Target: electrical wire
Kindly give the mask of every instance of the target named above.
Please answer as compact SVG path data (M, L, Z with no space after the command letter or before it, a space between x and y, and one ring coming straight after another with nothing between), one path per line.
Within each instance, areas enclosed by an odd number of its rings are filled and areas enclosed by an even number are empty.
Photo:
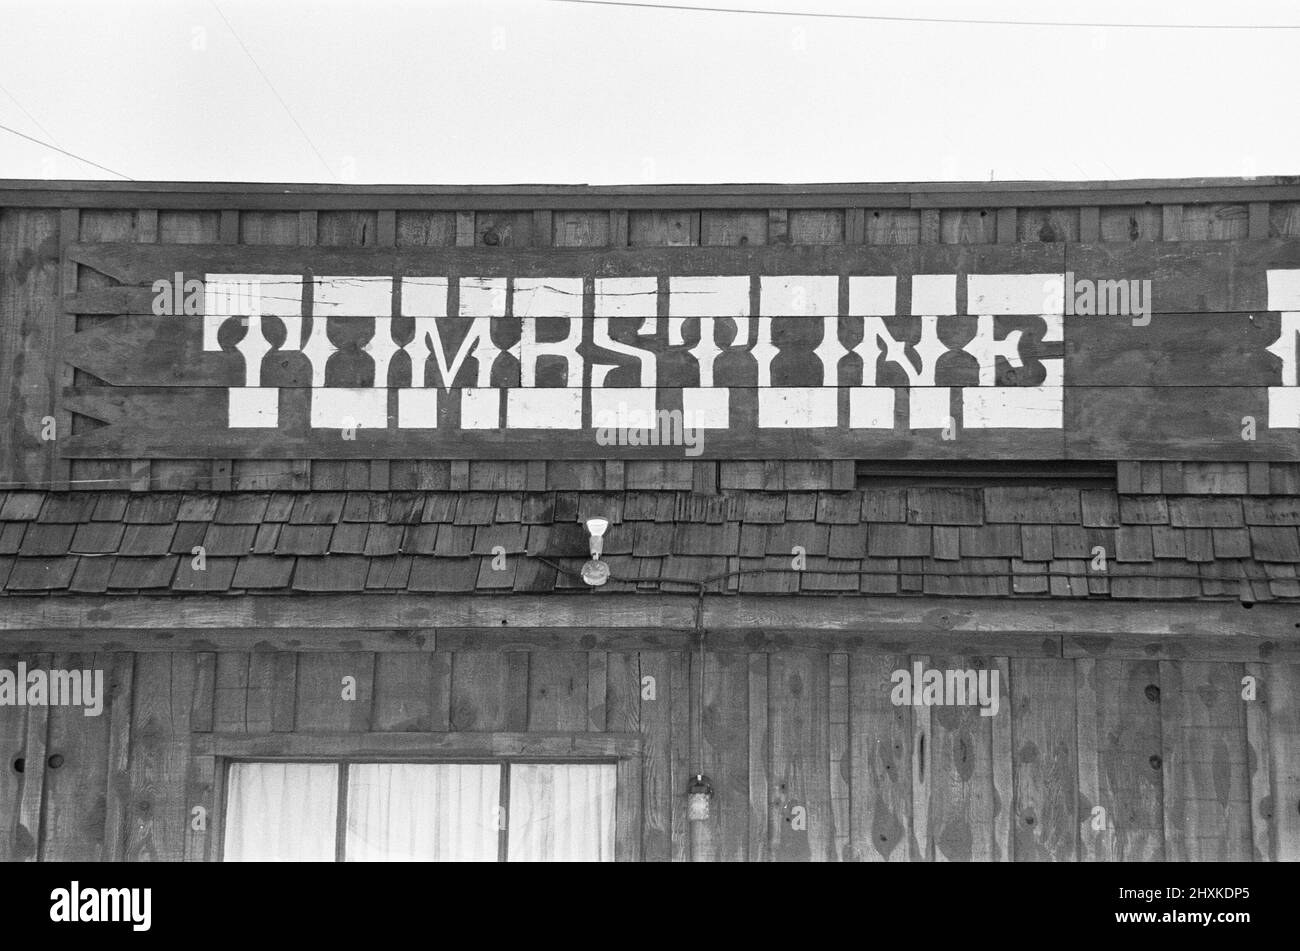
M135 180L124 174L52 144L33 137L4 125L0 125L0 129L41 146L62 154L111 174L118 176L128 181Z
M210 0L211 4L241 48L261 77L332 179L338 181L337 177L313 141L277 89L218 5L214 0Z
M1300 30L1300 24L1235 24L1123 23L994 19L982 18L900 16L783 10L769 10L641 2L630 0L548 0L554 3L661 10L679 12L716 13L903 23L959 25L1046 27L1104 29L1246 30Z

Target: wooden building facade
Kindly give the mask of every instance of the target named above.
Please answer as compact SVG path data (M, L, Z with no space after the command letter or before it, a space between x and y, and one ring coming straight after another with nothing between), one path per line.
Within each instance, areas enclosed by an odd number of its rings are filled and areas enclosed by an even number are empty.
M0 860L217 860L228 856L232 769L250 763L547 765L609 766L613 816L603 857L630 860L1002 861L1297 860L1300 840L1300 179L1065 184L583 187L359 187L0 182ZM103 711L5 698L3 671L103 671ZM900 676L966 670L994 696L922 699ZM603 519L604 585L586 583L590 519ZM712 785L706 818L691 818L688 791L698 773ZM506 809L499 855L517 854Z

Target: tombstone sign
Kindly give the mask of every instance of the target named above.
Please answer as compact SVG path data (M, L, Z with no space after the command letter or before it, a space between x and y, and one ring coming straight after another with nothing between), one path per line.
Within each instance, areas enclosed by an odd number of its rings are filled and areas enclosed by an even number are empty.
M987 458L1300 459L1300 255L1294 242L1261 241L1137 247L1077 244L952 247L659 248L643 250L421 250L71 244L67 260L111 278L103 287L67 295L66 311L99 317L65 340L61 358L82 374L63 394L64 409L97 422L61 447L69 457L568 458L606 456Z

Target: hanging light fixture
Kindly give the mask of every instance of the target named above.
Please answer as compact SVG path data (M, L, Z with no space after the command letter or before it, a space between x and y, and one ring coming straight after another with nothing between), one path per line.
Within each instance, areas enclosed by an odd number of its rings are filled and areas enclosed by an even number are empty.
M603 518L591 518L586 521L586 527L590 537L590 551L591 559L584 563L581 572L583 580L591 586L601 586L607 581L610 573L608 565L600 560L603 547L603 536L609 525L608 520Z
M710 816L711 801L713 797L713 787L708 778L702 774L696 774L688 790L687 814L688 820L694 822L707 821Z

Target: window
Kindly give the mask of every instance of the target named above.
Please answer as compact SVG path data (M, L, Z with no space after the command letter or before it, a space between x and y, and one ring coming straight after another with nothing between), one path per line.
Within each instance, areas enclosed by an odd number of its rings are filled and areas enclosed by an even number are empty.
M610 861L614 860L616 767L613 763L538 763L503 761L483 763L357 762L233 762L227 771L224 855L225 861Z

